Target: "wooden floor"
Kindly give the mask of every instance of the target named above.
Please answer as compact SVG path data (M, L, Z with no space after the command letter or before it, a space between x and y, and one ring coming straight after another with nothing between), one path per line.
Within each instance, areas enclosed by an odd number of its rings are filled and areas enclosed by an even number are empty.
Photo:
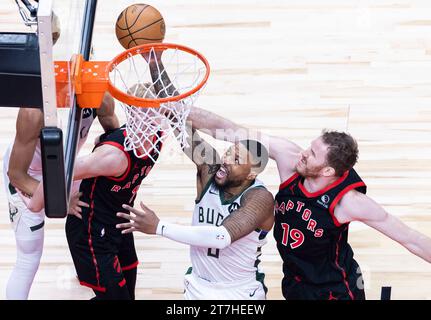
M208 84L198 101L199 105L247 126L289 138L305 147L324 128L347 130L359 141L360 157L357 169L369 187L369 195L410 226L431 237L431 2L423 0L288 0L248 1L173 0L148 2L160 10L165 18L167 29L165 41L184 44L195 48L208 58L212 71ZM368 299L378 299L381 286L391 285L393 299L431 299L431 265L411 254L401 246L364 225L355 222L351 225L350 242L363 271ZM171 143L140 190L139 197L165 219L175 223L190 224L195 194L195 166L180 153L176 144ZM140 262L136 298L143 299L182 299L182 276L189 265L188 247L157 237L137 234L136 239ZM92 295L90 291L78 285L65 239L63 220L47 220L45 246L41 264L30 295L30 299L89 299ZM95 59L109 59L122 50L116 41L113 28L117 14L132 1L99 1L94 35ZM4 298L4 289L15 258L14 238L8 222L8 209L4 192L0 192L0 282L0 298ZM271 235L264 251L263 262L270 299L280 299L281 262ZM0 115L0 152L4 151L13 138L16 110L2 108ZM13 0L0 1L0 30L16 30L22 28ZM275 194L279 182L275 165L272 161L261 177ZM89 152L92 139L101 131L99 124L92 129L88 145L83 152ZM70 0L56 0L57 6L67 13ZM65 24L61 41L66 42L72 32ZM217 142L217 146L222 153L226 146Z

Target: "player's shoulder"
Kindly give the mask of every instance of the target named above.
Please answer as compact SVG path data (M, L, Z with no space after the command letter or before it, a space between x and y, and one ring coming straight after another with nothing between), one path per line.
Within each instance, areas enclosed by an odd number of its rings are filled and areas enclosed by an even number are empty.
M40 131L43 126L43 116L42 112L38 109L20 108L16 122L16 134L19 140L22 141L34 140L39 138Z
M352 221L359 220L364 217L365 214L368 214L368 210L364 210L367 208L370 201L370 198L363 193L355 189L352 189L345 193L335 208L334 212L337 219L340 223L344 223Z
M41 124L43 120L43 114L41 110L40 109L30 108L20 108L18 113L17 122L24 122L29 125L34 124Z
M355 189L350 189L352 190L347 191L340 200L340 204L343 203L352 203L356 204L362 200L367 196L361 192Z
M95 148L92 154L92 160L96 163L103 167L109 166L111 169L120 168L119 171L122 172L125 170L124 167L129 165L129 158L123 150L120 145L105 143L107 144L101 144Z
M262 205L269 205L273 206L274 198L271 192L262 184L257 184L259 185L254 186L246 191L241 199L242 205L248 205L252 204L259 203Z

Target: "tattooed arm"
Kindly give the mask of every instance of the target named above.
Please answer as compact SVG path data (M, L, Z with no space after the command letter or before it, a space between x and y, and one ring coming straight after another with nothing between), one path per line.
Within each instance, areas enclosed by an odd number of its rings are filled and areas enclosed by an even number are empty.
M206 141L202 139L196 130L191 129L191 135L188 136L188 143L189 147L183 149L184 153L194 162L197 168L197 196L199 197L203 189L207 183L212 177L216 173L220 166L220 157L216 150ZM187 128L190 130L190 127Z
M293 142L280 137L264 134L263 132L250 130L228 119L192 105L188 118L193 128L204 132L217 139L233 142L243 139L252 139L257 140L266 146L269 152L269 157L276 161L281 181L282 182L291 177L295 170L299 154L303 149ZM161 52L156 59L152 57L149 62L150 69L153 82L159 97L174 96L179 94L177 90L171 81L161 61ZM167 112L165 116L170 119L171 113Z
M273 198L271 193L265 189L261 188L256 188L247 192L243 197L241 201L241 207L237 210L231 213L224 221L221 226L186 226L168 223L161 221L155 213L141 202L141 210L123 204L124 209L128 210L130 214L118 212L116 216L129 220L127 223L118 224L116 228L123 229L122 233L128 233L138 231L149 234L157 234L178 242L194 246L221 249L225 248L235 241L247 235L258 228L263 230L268 231L272 228L274 220L273 211Z
M211 177L219 170L220 158L217 152L210 144L200 137L197 131L188 124L187 129L189 134L187 140L189 147L183 149L184 153L197 165L197 195L199 196L201 192ZM158 97L162 98L170 96L177 96L179 93L171 81L165 69L161 60L161 53L156 53L146 57L149 62L149 68L153 83ZM171 112L167 111L164 115L171 120Z
M254 188L245 193L241 199L241 207L233 212L223 221L222 225L226 228L229 233L231 238L231 243L247 235L257 228L268 231L272 228L274 221L274 217L273 213L274 207L274 199L271 193L267 190L263 188Z
M283 182L292 176L296 169L295 168L302 148L293 142L284 138L266 134L260 131L249 129L219 115L204 109L192 105L188 118L192 123L193 128L203 131L216 139L233 142L243 139L251 139L259 141L267 148L270 158L276 161L280 177L281 182Z
M161 60L161 52L156 54L156 60L152 53L149 59L149 68L152 80L158 97L162 98L175 96L180 95L171 81L165 69Z

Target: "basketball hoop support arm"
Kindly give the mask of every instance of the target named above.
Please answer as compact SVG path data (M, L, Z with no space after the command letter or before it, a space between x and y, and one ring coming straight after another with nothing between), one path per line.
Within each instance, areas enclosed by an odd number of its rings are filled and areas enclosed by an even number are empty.
M52 40L52 29L51 25L52 7L52 0L43 0L39 2L38 15L38 30L39 40L40 62L41 70L54 70L54 66L52 50L53 43ZM45 126L53 127L57 127L57 117L56 94L55 90L50 90L56 86L54 72L50 72L42 77L42 88L43 102L44 122Z
M74 96L72 107L69 115L68 128L69 135L67 137L65 155L66 177L66 185L67 199L70 199L71 185L72 187L74 168L74 164L77 151L77 147L80 131L82 116L82 109L77 106L76 98ZM97 4L97 0L87 0L85 5L84 26L81 36L80 48L80 52L85 60L89 60L91 49L92 37L95 17Z
M56 87L54 72L46 72L41 75L42 103L44 119L44 128L42 128L40 136L42 160L45 213L49 218L62 218L67 215L68 207L68 203L66 195L63 144L63 137L62 130L57 127L57 103L55 85ZM53 43L52 38L52 0L40 0L37 15L39 47L40 64L41 70L54 70L54 66L52 50Z

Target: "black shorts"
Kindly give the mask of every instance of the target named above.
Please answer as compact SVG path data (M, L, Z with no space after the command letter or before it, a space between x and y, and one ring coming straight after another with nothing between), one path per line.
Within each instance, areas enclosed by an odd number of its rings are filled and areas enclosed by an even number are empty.
M121 231L112 226L108 228L100 224L95 221L91 221L89 226L87 218L82 220L74 216L68 215L66 223L66 234L69 247L78 277L81 285L89 287L96 291L105 293L112 288L124 287L126 283L123 272L137 267L138 261L134 244L133 233L122 235Z
M359 275L355 275L347 281L336 282L325 285L319 285L307 283L296 278L284 277L282 283L282 292L285 299L290 300L365 300L365 292L363 288L363 284ZM359 283L361 288L357 287Z

